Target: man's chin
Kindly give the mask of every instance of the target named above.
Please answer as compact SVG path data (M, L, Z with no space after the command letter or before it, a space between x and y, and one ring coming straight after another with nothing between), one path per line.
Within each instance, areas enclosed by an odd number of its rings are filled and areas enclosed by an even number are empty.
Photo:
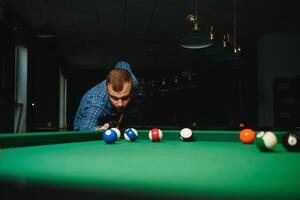
M117 109L118 114L119 113L123 113L124 109Z

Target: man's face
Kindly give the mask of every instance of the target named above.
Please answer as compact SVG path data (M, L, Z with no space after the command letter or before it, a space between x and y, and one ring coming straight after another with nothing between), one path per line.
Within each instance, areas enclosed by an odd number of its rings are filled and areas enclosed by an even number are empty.
M111 84L109 84L107 85L108 93L109 98L114 107L116 108L118 112L123 112L123 111L126 107L130 101L131 97L131 87L132 87L130 82L124 82L123 85L123 89L119 92L114 91Z

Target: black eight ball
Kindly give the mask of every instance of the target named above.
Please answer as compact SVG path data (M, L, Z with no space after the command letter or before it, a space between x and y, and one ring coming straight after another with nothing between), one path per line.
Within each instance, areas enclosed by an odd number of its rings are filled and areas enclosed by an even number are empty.
M289 132L285 134L284 134L282 139L282 143L284 147L287 151L299 151L300 149L300 137L298 133L296 132Z

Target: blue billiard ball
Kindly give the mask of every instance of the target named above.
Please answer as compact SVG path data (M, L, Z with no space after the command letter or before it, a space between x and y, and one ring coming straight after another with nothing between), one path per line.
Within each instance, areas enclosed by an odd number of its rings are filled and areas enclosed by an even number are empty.
M119 140L121 135L121 131L117 128L111 128L111 130L116 132L117 134L117 140Z
M116 142L118 138L118 135L116 131L109 129L108 129L102 134L102 138L104 142L105 140L105 143L110 144L112 144Z
M138 133L136 129L132 128L127 128L129 129L126 129L124 133L124 137L127 141L131 141L132 142L136 140L138 136Z

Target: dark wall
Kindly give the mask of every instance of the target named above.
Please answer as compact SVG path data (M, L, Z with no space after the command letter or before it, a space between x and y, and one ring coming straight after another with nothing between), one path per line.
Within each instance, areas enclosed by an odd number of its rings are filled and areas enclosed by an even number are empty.
M242 122L249 126L256 126L257 116L257 80L256 76L257 66L252 57L247 59L247 62L240 62L240 60L216 62L196 52L187 52L182 68L170 68L161 70L154 67L145 69L132 67L139 79L145 82L143 95L135 96L137 111L132 117L130 123L149 126L153 125L172 126L190 126L195 123L200 128L215 127L236 128ZM33 131L40 127L58 127L59 85L58 69L62 67L64 75L68 80L67 120L68 128L72 129L74 116L82 96L86 91L105 78L108 70L101 70L77 69L78 66L69 66L61 57L56 38L43 40L33 37L31 32L31 38L27 45L29 49L28 106L28 131ZM14 26L1 22L1 32L0 61L1 91L0 100L6 102L5 109L0 113L10 113L4 115L8 121L4 123L12 124L13 112L13 58L14 53L13 49L15 38L23 38L25 34L20 34L16 37L10 32ZM194 74L189 81L186 73L190 71ZM175 85L172 81L176 75L180 81ZM166 78L166 85L162 86L161 81ZM154 86L150 85L153 80Z
M13 121L14 99L14 92L13 94L14 86L14 56L13 58L14 50L14 40L13 33L10 28L7 20L3 19L4 20L0 20L0 132L9 132L13 131Z
M33 32L26 25L8 6L4 6L5 13L3 18L0 22L0 105L0 132L13 132L14 114L15 105L14 98L14 73L15 65L14 61L15 57L15 48L16 44L24 45L28 50L28 88L27 123L27 130L32 131L39 127L44 127L49 125L57 127L58 125L58 107L59 97L58 68L62 60L57 47L57 38L47 39L40 39L34 36Z
M36 129L48 127L58 127L59 89L59 67L61 60L57 46L56 40L55 38L49 39L50 38L44 39L34 38L32 47L30 55L30 73L29 84L28 127L29 131L35 131Z
M279 127L285 127L288 125L285 121L297 121L292 113L285 112L284 108L281 110L278 103L275 98L280 97L274 93L280 92L275 90L276 79L290 79L295 81L296 77L300 75L299 60L299 54L300 34L266 34L258 39L258 71L257 75L258 79L258 122L260 126ZM300 125L299 123L297 124L289 124L295 127ZM293 93L297 93L300 91L296 89ZM284 117L278 117L278 115L286 116ZM279 109L283 112L280 114ZM290 88L296 88L295 86Z
M198 69L194 71L195 75L191 81L182 78L178 88L171 86L169 91L156 91L155 96L149 96L144 98L144 103L145 121L150 124L173 125L180 125L191 126L193 123L202 128L218 127L223 128L237 128L241 122L249 126L256 126L256 108L255 83L250 76L244 76L247 74L247 66L240 66L236 67L224 66L215 64L215 66L211 66L207 68L203 68L195 65Z

